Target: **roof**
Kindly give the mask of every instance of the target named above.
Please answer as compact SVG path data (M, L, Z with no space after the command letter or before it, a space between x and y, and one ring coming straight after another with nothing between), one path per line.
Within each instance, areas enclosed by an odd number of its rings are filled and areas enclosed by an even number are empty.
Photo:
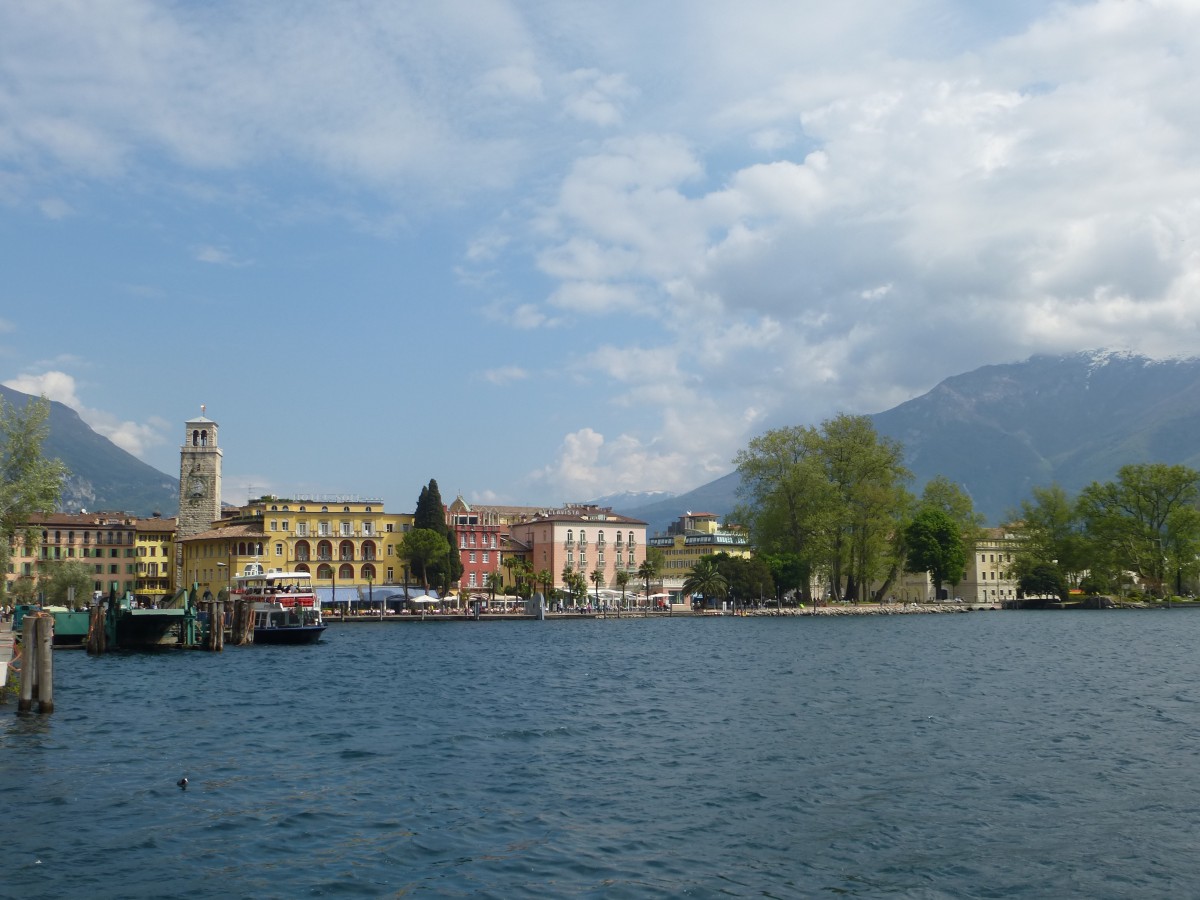
M242 523L215 528L184 538L181 542L188 542L220 538L241 537L264 537L265 533L262 527L261 521L253 523Z

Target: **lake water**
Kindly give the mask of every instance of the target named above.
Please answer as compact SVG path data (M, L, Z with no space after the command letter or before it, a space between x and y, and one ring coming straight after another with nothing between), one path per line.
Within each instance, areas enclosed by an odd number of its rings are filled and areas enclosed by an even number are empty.
M15 715L15 700L0 711L0 897L789 897L840 894L865 897L1111 897L1193 895L1200 889L1200 653L1200 614L1185 612L1004 612L938 616L763 619L733 618L332 625L320 645L90 658L78 651L56 654L55 713Z

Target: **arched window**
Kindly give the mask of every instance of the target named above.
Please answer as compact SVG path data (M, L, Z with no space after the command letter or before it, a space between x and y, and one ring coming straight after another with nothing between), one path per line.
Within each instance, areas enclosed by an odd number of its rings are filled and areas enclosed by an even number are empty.
M332 546L331 542L322 539L317 546L317 558L321 560L332 560Z
M300 563L295 566L295 571L300 572L310 572L309 568L306 564Z
M307 561L310 556L310 544L306 541L298 541L295 546L296 561Z
M598 532L597 544L602 545L605 543L604 533L603 529Z
M365 541L362 546L362 559L367 560L373 560L377 558L376 553L376 544L372 541Z
M362 578L369 581L376 581L376 571L374 565L364 565L361 570Z
M339 559L345 561L355 559L354 546L353 541L342 541L339 546Z
M566 533L566 539L565 544L569 545L573 544L573 529L568 529Z
M331 566L327 564L321 564L317 570L317 578L327 580L331 579L333 575L333 571Z
M354 579L354 569L352 565L348 564L344 564L339 567L338 577L343 580L350 581Z
M192 441L191 439L192 446L199 446L199 430L193 430L192 435Z

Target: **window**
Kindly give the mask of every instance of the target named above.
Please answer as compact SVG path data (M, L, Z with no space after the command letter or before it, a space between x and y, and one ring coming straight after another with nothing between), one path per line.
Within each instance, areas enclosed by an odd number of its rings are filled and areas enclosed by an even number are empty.
M565 542L568 547L573 544L573 529L568 529L566 533L566 538Z
M308 536L308 526L307 522L299 522L297 526L297 534L300 536Z
M270 531L274 531L278 530L278 520L271 520L270 525Z
M289 520L282 520L282 529L285 533L289 531Z
M394 572L393 567L386 567L386 580L390 583L394 582Z
M352 529L350 521L341 521L341 535L346 536L350 536L352 533Z
M490 562L490 555L489 551L482 551L482 562L486 564Z
M363 535L368 536L373 534L373 523L365 520L362 524L362 531Z
M471 572L469 575L469 579L468 586L473 588L477 586L477 577L475 572Z
M275 544L275 556L283 556L283 545L280 541Z
M468 562L471 563L476 563L476 554L474 550L469 551L469 555Z
M330 533L330 523L327 521L322 521L318 523L318 534L321 536L328 536Z

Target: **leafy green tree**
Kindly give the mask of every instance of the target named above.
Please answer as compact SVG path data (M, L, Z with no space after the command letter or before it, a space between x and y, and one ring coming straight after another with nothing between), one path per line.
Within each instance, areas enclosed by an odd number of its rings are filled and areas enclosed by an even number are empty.
M868 417L840 415L823 423L820 429L794 427L774 430L756 438L734 459L742 480L741 491L747 503L736 512L748 524L756 547L769 553L789 552L799 556L828 579L830 595L836 599L865 597L870 585L877 584L876 597L884 594L902 566L901 526L912 499L904 485L912 477L902 464L903 449L898 442L878 435Z
M1069 599L1069 589L1065 578L1060 568L1053 563L1041 562L1035 565L1031 571L1021 576L1018 581L1018 589L1025 598L1043 598L1048 595L1053 596L1064 602Z
M1086 573L1110 568L1104 561L1108 555L1103 543L1093 547L1082 521L1080 504L1070 498L1060 485L1054 484L1047 487L1033 487L1031 499L1022 502L1012 531L1018 538L1014 569L1018 576L1031 572L1037 564L1055 561L1070 583L1076 583Z
M439 562L443 562L451 550L445 537L434 530L425 528L414 528L402 537L398 548L399 554L414 570L420 572L424 590L428 592L430 583L429 574Z
M702 595L706 602L711 600L724 598L728 591L728 580L720 573L715 560L711 557L702 557L690 570L683 583L682 590L685 595Z
M28 523L33 513L54 510L59 501L63 481L69 472L59 460L46 459L41 449L48 433L49 401L45 396L27 402L22 410L0 398L0 573L7 571L11 560L11 547L21 540L31 548L37 546L39 535ZM6 580L0 576L0 599L4 598Z
M1081 492L1079 503L1080 516L1095 546L1112 558L1119 567L1134 572L1161 595L1166 595L1169 577L1194 569L1197 553L1200 549L1200 514L1195 507L1200 495L1200 473L1186 466L1155 463L1122 466L1114 482L1091 484Z
M805 599L811 599L811 580L807 575L828 563L830 538L836 510L833 489L822 467L820 453L821 435L815 428L789 427L769 431L753 440L734 459L740 478L739 492L745 502L735 511L736 518L748 526L753 543L760 552L791 556L806 573L800 588Z
M909 572L927 572L934 584L936 596L940 598L942 584L948 582L956 584L961 580L965 572L968 552L963 542L961 525L942 509L930 507L920 510L905 529L906 567Z
M774 586L774 595L776 600L781 601L788 592L799 592L802 596L805 592L805 587L810 584L811 569L809 565L800 555L792 553L760 553L756 556L768 567Z
M756 601L765 596L774 596L775 589L773 576L768 564L760 558L735 556L723 551L711 556L719 571L728 583L728 595L738 601L747 602Z
M38 582L46 604L68 605L76 609L87 606L92 591L93 579L93 570L89 565L73 560L60 560L43 563L42 574Z

